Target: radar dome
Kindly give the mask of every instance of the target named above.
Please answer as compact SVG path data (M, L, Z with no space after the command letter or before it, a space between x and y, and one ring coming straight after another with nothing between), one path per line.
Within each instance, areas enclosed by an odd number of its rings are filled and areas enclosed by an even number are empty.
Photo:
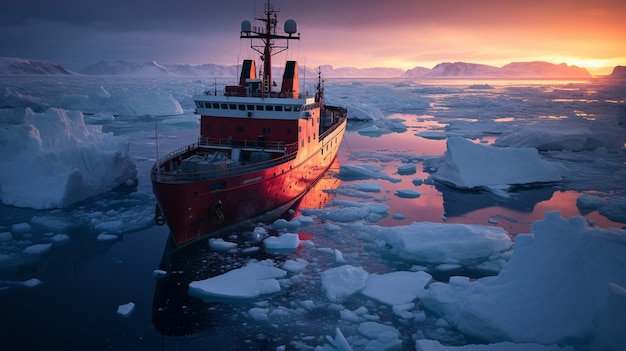
M285 21L284 27L284 31L288 34L293 34L297 32L297 25L296 21L292 19L287 19L289 20Z
M248 33L252 32L251 31L251 22L247 20L244 20L241 24L241 32Z

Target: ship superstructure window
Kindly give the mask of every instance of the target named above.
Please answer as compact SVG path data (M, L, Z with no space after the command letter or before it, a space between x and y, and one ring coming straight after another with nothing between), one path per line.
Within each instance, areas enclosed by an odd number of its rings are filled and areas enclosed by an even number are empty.
M266 111L274 111L274 106L272 105L266 105L265 107Z
M245 111L245 105L241 104L239 105L238 106L239 110L244 111Z
M211 103L207 102L204 104L206 108L211 108Z
M285 107L285 111L287 112L291 112L292 110L292 106L288 105L286 106Z
M230 110L235 110L237 109L237 105L235 104L230 104L229 107Z
M247 105L247 110L252 111L250 110L254 110L254 105Z
M261 111L265 110L264 109L264 106L262 105L256 105L256 110Z
M222 103L221 106L222 109L228 109L228 104L224 103Z
M218 109L219 109L219 103L213 103L212 106L213 104L213 108Z
M279 105L275 106L275 111L283 111L283 107L282 105Z

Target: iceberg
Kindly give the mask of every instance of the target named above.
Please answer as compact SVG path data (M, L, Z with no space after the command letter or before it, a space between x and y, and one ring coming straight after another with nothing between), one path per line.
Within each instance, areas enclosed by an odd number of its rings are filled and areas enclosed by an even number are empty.
M563 176L566 172L563 168L540 158L537 149L531 148L498 148L476 144L462 137L452 137L447 140L447 149L444 154L442 161L437 170L430 176L434 179L458 188L470 189L475 188L496 188L527 184L559 182L563 180Z
M36 113L27 107L21 123L0 126L0 162L3 166L0 170L0 197L5 205L41 209L64 208L75 203L107 191L135 178L137 174L136 167L129 154L129 143L126 138L102 132L102 126L86 125L82 112L51 108L44 113Z

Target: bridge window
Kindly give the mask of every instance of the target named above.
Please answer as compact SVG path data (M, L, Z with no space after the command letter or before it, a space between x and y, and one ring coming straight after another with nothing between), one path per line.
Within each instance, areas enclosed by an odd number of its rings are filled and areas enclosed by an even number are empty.
M222 109L228 109L228 104L224 103L222 103L221 106Z
M272 111L274 110L274 106L272 105L266 105L265 107L266 111Z
M208 102L207 102L204 104L206 108L211 108L211 104Z
M219 109L219 104L218 103L214 103L212 104L214 109Z
M264 109L264 106L262 105L256 105L256 110L261 111L265 110Z
M247 110L251 111L254 110L254 105L247 105Z
M286 106L285 107L285 111L287 112L291 112L292 110L292 106L288 105Z
M241 104L239 105L238 106L239 110L244 111L245 111L245 105Z
M229 109L234 110L238 109L237 108L237 105L235 104L230 104L229 107Z
M283 107L282 105L279 105L275 106L275 111L283 111Z

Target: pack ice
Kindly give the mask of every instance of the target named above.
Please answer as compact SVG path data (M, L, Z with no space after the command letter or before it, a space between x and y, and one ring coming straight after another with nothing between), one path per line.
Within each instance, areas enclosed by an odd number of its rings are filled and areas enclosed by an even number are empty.
M90 197L109 190L137 176L136 168L129 155L129 143L126 138L102 132L102 126L86 125L82 112L51 108L44 113L36 113L27 108L22 119L0 116L0 146L0 196L3 204L38 209L63 208Z

